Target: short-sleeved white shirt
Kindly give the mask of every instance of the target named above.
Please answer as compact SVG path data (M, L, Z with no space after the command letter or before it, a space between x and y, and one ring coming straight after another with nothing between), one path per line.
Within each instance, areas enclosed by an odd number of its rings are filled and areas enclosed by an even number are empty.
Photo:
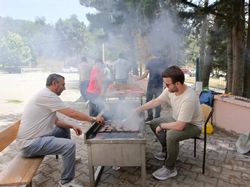
M202 130L203 128L203 121L202 112L198 98L195 92L191 88L187 88L183 94L177 96L173 93L169 92L167 88L163 91L163 92L158 98L163 101L167 101L172 106L173 112L173 118L177 121L179 121L193 124L197 126Z
M86 63L81 63L76 67L78 67L80 75L80 80L83 81L90 80L91 73L93 66L93 65Z
M22 149L30 145L36 141L39 137L52 135L53 131L55 127L56 111L61 109L68 108L56 94L47 88L44 88L32 97L27 104L23 112L19 129L16 140L18 148Z
M120 58L114 62L113 69L115 72L115 79L128 79L128 74L130 69L130 65L129 64L126 60Z

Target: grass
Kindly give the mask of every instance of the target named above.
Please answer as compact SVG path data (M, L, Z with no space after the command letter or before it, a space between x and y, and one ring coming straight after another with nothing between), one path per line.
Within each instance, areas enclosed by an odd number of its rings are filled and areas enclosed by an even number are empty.
M214 78L210 78L209 81L209 87L220 89L224 90L226 86L226 81L224 80L222 80ZM195 77L185 77L185 82L193 84L195 83Z
M14 103L19 104L17 103L22 103L24 101L16 100L7 100L7 103Z

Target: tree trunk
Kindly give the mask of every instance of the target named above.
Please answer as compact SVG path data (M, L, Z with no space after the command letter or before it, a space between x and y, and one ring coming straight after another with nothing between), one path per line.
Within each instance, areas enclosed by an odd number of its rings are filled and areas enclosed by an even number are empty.
M235 25L233 27L233 37L232 35L233 41L233 75L232 90L232 94L238 96L242 96L243 94L243 87L244 67L244 50L245 46L244 37L245 24L244 17L244 0L235 0L234 4L233 5L233 9Z
M225 93L228 93L232 91L232 86L233 70L233 54L232 33L232 29L231 29L228 34L227 41L227 82L226 86Z
M219 28L218 17L215 17L214 24L212 28L211 36L211 40L213 41L210 41L208 46L207 49L204 65L202 70L201 70L203 73L201 77L201 81L203 82L203 87L207 87L209 86L209 82L210 74L212 70L212 65L214 56L214 52L215 48L211 45L215 45L214 42L218 42L215 38L215 32L216 34Z
M200 36L201 34L200 43L200 52L199 69L199 80L203 79L202 78L202 72L204 64L205 58L205 51L206 41L207 25L207 15L205 14L203 19L202 28L201 26L201 31ZM205 3L205 7L209 6L208 5L208 0L206 0Z
M178 51L179 41L177 40L173 40L171 44L171 64L174 65L180 65L178 61ZM178 24L179 20L178 20L176 15L177 15L178 13L177 8L177 4L174 0L172 3L172 9L173 13L175 16L172 17L172 21L176 24Z
M250 18L248 15L248 25L247 38L246 55L245 66L245 70L244 87L243 96L249 98L250 98ZM248 13L250 10L250 4L248 4Z

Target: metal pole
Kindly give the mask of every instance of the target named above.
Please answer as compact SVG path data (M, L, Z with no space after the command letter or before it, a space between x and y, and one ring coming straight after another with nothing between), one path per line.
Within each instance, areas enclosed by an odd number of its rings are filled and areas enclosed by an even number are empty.
M140 61L140 76L142 76L142 61Z
M105 62L105 56L104 47L105 47L103 42L102 47L102 59L104 64Z
M196 61L196 82L199 81L199 58L197 58Z

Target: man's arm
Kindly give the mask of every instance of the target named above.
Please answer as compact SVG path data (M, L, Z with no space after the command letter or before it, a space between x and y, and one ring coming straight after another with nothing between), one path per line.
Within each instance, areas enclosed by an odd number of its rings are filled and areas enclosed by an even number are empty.
M74 125L68 123L62 120L57 117L56 118L55 124L57 127L64 128L71 128L75 131L78 136L82 134L82 130L78 127Z
M65 122L67 121L62 120L57 117L56 118L55 124L57 127L66 128L71 128L74 126L72 124Z
M105 91L104 90L103 78L99 75L101 74L97 72L98 70L94 71L91 72L91 76L93 76L96 81L97 79L97 82L100 88L101 88L101 92ZM104 74L102 73L101 73L102 75Z
M149 70L146 69L144 73L144 74L139 77L136 78L135 81L138 81L143 79L148 76Z
M102 94L103 93L105 89L103 80L104 76L103 78L101 77L95 77L96 81L97 79L98 84L101 89Z
M98 83L100 88L101 88L101 92L103 93L105 89L103 79L100 77L96 77Z
M188 122L192 120L192 117L194 113L194 109L195 110L193 106L195 102L192 101L192 100L188 100L184 102L183 101L182 106L179 112L178 120L176 122L168 123L162 123L160 128L159 125L156 129L156 133L159 134L160 131L164 129L169 130L173 129L176 130L182 131L184 128L186 124ZM182 122L185 121L187 121L186 122Z
M154 108L165 102L165 101L158 99L160 98L155 98L157 99L152 100L141 106L135 109L137 112L143 111L146 110L153 108Z
M94 121L94 118L90 116L84 114L69 107L64 109L59 110L57 111L71 118L82 121L87 121L91 122ZM104 123L104 119L102 117L98 116L96 119L97 122L101 122L102 124Z
M172 129L182 131L184 128L186 124L186 122L176 121L178 122L165 123L161 123L161 128L159 125L156 129L156 134L161 135L158 133L162 130L170 130Z

